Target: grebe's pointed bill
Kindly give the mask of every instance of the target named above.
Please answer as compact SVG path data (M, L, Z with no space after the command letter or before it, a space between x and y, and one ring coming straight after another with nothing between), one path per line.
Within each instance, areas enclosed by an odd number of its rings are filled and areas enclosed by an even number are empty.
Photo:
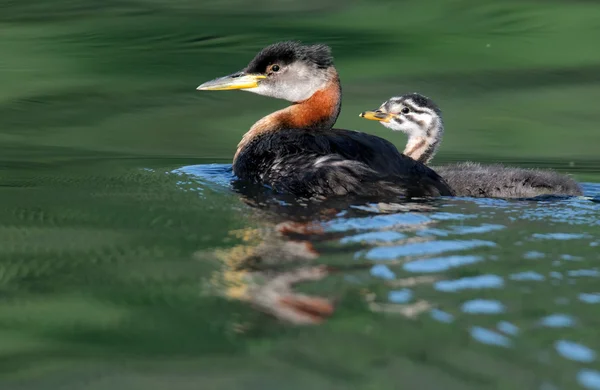
M195 89L200 90L206 90L211 91L224 90L228 90L249 89L258 87L261 80L266 78L266 76L258 74L247 74L244 72L238 72L233 74L215 79L204 83L200 85Z
M387 123L393 119L394 115L389 113L385 113L380 111L366 111L359 114L359 116L365 119L378 121Z

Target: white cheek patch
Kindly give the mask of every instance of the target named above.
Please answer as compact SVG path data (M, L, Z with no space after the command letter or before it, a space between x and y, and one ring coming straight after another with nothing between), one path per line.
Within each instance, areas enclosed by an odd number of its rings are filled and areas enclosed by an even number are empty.
M300 102L309 98L317 91L324 88L328 81L326 72L317 71L313 68L302 63L295 63L290 65L284 70L282 74L278 75L277 83L260 83L257 87L245 90L260 95L283 99L293 102Z
M425 134L425 130L420 127L417 123L407 120L405 120L402 124L403 132L404 132L411 136L420 136L424 134Z
M320 71L302 63L294 63L287 67L286 72L283 76L281 82L283 89L282 98L283 98L292 102L298 102L303 101L309 98L317 91L324 88L327 82L326 72Z
M253 88L243 89L243 91L246 91L254 93L265 96L276 97L278 97L273 94L277 91L273 91L270 85L260 84L258 86Z
M411 131L415 131L415 135L426 136L428 130L432 124L433 118L430 114L426 113L419 114L412 112L414 113L408 114L414 118L412 121L406 121L412 125Z
M380 122L383 126L390 129L394 131L404 131L401 124L399 124L392 119L388 122Z

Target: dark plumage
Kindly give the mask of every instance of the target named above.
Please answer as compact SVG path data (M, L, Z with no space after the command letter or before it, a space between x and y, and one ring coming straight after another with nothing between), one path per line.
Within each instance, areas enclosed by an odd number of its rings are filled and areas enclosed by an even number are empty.
M530 198L541 195L559 195L576 196L583 195L583 191L576 181L570 177L553 171L507 167L499 164L484 166L478 163L466 162L439 167L432 168L445 179L457 196L508 198ZM444 133L444 128L441 111L431 99L416 93L391 98L382 104L378 110L366 112L360 115L368 119L381 121L381 124L393 130L405 132L409 138L404 154L426 165L433 157Z
M464 162L445 166L433 167L450 185L458 196L510 198L530 198L542 195L558 195L579 196L584 194L577 182L570 177L553 171L508 167L498 164L487 165L471 162Z
M332 128L339 114L341 103L341 88L337 71L334 67L330 48L324 45L305 45L295 42L280 42L262 49L243 71L202 84L198 90L242 89L267 96L285 99L295 104L271 114L256 122L244 136L238 147L233 164L233 171L239 179L265 185L280 193L287 193L306 198L319 198L339 196L380 197L399 196L414 197L452 195L452 191L442 178L429 168L403 155L388 141L369 134Z
M248 73L265 73L269 65L275 63L282 65L288 65L294 62L299 61L309 64L314 64L317 68L324 69L334 65L330 47L321 44L311 45L303 45L299 42L291 41L279 42L266 47L260 51L248 65L244 71Z
M350 195L373 198L396 196L430 196L453 195L442 178L431 169L399 153L393 144L381 138L363 133L348 130L332 129L321 131L298 129L286 129L256 137L238 156L234 164L234 171L247 180L254 182L263 182L278 192L292 193L305 198Z

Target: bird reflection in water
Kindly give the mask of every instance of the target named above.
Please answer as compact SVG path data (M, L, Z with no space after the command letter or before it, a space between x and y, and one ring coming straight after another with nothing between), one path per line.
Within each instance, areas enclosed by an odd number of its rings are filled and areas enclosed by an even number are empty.
M377 246L398 245L429 241L434 238L414 236L373 243L359 240L340 244L341 239L350 236L357 230L368 230L372 235L386 231L401 232L413 232L421 230L437 222L428 219L421 223L390 223L377 229L368 226L368 220L376 216L393 216L399 213L428 213L436 210L435 201L430 200L414 201L403 203L384 202L378 203L351 203L338 200L314 202L266 196L264 190L258 193L249 191L239 192L244 203L252 207L249 217L257 227L233 231L229 234L242 242L228 250L216 250L213 254L223 266L214 276L212 283L227 298L245 301L260 311L275 317L284 322L297 325L320 324L333 314L341 297L330 294L309 295L296 290L299 284L317 282L334 275L347 276L370 269L377 263L365 260L351 260L357 252ZM378 303L375 294L365 288L361 291L367 306L372 311L398 313L410 318L430 309L431 305L421 300L410 304ZM438 279L431 276L386 280L387 287L406 287L430 283ZM325 264L323 255L342 255L343 263ZM394 261L386 261L387 265L415 260L413 256ZM346 228L338 228L349 221L353 222ZM357 229L356 224L364 223L364 229ZM206 254L202 252L198 257L205 258Z

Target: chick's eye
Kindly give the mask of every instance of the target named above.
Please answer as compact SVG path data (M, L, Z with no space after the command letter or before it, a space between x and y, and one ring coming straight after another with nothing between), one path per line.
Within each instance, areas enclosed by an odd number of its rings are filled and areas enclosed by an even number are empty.
M402 107L401 113L406 114L408 114L410 111L410 109L406 107L404 107L403 109Z
M273 65L271 68L272 71L274 72L278 72L280 69L279 65Z

